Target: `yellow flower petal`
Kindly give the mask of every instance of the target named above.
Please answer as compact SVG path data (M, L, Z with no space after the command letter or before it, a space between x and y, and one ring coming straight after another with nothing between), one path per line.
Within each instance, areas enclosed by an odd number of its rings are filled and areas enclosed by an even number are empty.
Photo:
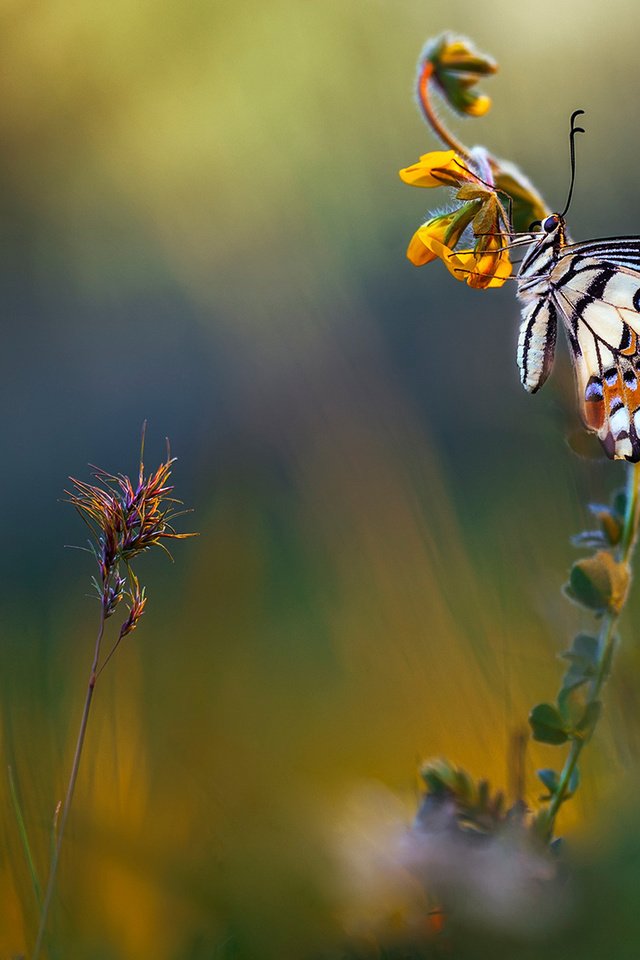
M433 252L428 244L424 242L419 230L412 237L406 253L408 259L416 266L421 266L434 260L437 259L438 254Z
M450 253L452 249L448 244L457 242L464 227L463 223L458 230L455 222L460 213L456 212L443 215L433 218L422 225L412 237L407 250L407 257L414 265L419 266L426 264L443 255L443 249ZM447 236L451 232L452 236Z
M465 38L461 37L456 38L446 34L441 40L442 45L438 52L438 66L447 70L460 72L465 75L474 74L483 75L492 74L497 71L497 64L493 59L476 51L471 42Z
M423 224L412 237L407 250L407 258L418 267L439 257L444 257L443 251L450 255L467 227L476 214L478 207L477 203L468 203L451 212L435 217Z
M471 116L478 117L482 116L488 112L491 106L492 101L490 97L486 95L478 95L467 104L465 112Z
M424 187L436 187L445 185L454 186L459 186L470 181L475 182L475 178L468 172L465 162L451 149L450 151L433 151L420 157L419 162L399 171L399 175L404 182L412 185Z
M434 257L440 258L455 278L459 280L467 280L467 271L464 263L461 262L457 254L453 253L450 247L449 247L436 237L433 236L429 237L421 238L423 243L428 246ZM460 267L464 269L460 273Z

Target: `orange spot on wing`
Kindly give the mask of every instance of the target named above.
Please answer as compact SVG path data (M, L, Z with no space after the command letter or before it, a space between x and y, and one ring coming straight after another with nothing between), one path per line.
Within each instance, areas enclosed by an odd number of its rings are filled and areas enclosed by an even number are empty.
M586 427L594 432L598 432L604 424L606 417L606 395L604 391L606 385L603 382L603 396L599 399L587 399L585 395L582 398L582 407L583 417Z
M583 418L587 427L593 431L599 431L603 424L605 419L605 404L603 400L595 401L589 401L583 402Z
M638 347L638 337L634 330L630 330L630 343L629 347L624 350L620 351L621 355L626 356L632 356L636 354Z

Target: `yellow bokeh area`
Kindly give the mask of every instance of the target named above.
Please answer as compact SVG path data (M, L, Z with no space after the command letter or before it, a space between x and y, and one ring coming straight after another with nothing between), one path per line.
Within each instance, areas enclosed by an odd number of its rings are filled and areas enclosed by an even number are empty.
M638 205L633 175L638 135L626 111L611 108L640 83L632 2L480 6L411 0L274 0L270 2L5 0L0 9L0 45L4 80L0 108L0 290L3 306L3 548L0 564L0 957L31 956L39 912L19 829L23 818L41 887L47 878L56 808L66 789L97 630L98 606L91 598L92 555L63 547L85 545L86 531L63 497L68 475L88 479L91 463L135 476L141 425L148 418L146 464L155 469L170 437L177 496L192 510L175 524L200 536L139 560L135 571L148 590L148 612L98 680L50 918L47 955L52 960L397 960L378 937L379 925L401 932L428 894L388 852L417 812L420 763L442 755L515 798L519 788L513 746L534 703L555 698L563 668L558 656L578 630L594 630L594 621L560 594L576 552L568 538L593 523L586 504L605 501L625 477L620 464L576 457L567 441L581 431L566 352L540 396L525 396L514 365L519 313L511 281L500 290L469 290L436 262L417 272L404 258L408 239L431 212L426 191L405 190L396 173L408 159L439 149L411 100L415 63L424 40L448 29L467 35L500 64L499 74L482 81L494 105L482 119L449 119L461 136L519 164L554 209L563 204L568 184L567 118L577 105L586 110L570 224L574 238L637 233ZM640 738L635 588L621 626L622 642L596 737L583 754L582 785L557 824L584 860L601 857L612 877L617 826L630 822L621 846L635 855L640 829L633 812ZM565 749L527 744L524 795L534 805L542 792L534 771L561 763ZM605 887L623 910L636 876L629 865L627 881ZM605 956L607 941L585 936L580 957Z

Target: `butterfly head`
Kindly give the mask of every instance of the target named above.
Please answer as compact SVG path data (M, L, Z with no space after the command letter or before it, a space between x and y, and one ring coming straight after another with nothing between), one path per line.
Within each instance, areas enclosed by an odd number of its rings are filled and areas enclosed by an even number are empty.
M565 220L563 215L558 213L552 213L541 221L535 221L530 225L529 232L529 242L534 242L537 249L553 249L557 254L566 243L566 239Z
M533 222L529 228L529 233L542 233L546 235L552 234L559 228L564 228L565 222L563 216L557 213L552 213L542 221L538 220Z
M561 215L553 213L544 220L541 225L543 230L546 234L550 234L560 227L564 226L564 221Z
M566 244L565 221L562 214L552 213L541 221L536 221L530 225L529 232L523 235L521 242L532 245L522 261L518 275L518 295L527 302L533 297L547 296L549 273Z

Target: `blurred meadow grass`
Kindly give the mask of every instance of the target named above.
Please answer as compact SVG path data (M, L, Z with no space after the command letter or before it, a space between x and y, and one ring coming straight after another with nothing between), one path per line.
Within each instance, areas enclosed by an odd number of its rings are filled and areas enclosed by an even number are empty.
M486 120L465 123L467 137L519 162L552 203L567 190L566 119L576 105L588 110L571 225L575 238L637 231L639 202L633 174L638 134L628 113L611 107L639 87L632 0L520 6L349 0L158 4L7 1L0 11L0 42L6 82L0 102L0 276L5 319L0 383L4 427L1 684L3 769L12 764L42 879L46 872L51 818L68 773L93 633L88 561L62 544L83 542L83 527L57 497L88 460L115 471L131 469L141 421L150 418L150 447L171 436L178 494L195 508L199 541L175 550L175 567L151 557L141 571L152 598L145 624L118 653L99 687L63 861L53 928L67 958L310 958L344 936L336 840L367 783L384 783L413 816L419 760L441 754L504 787L509 783L509 742L533 703L554 693L562 669L553 659L581 620L558 593L573 555L567 538L585 525L585 502L603 499L623 477L618 465L579 461L564 443L577 421L567 364L538 398L523 395L515 371L516 307L512 289L482 294L455 283L439 265L416 272L404 259L405 244L426 210L395 172L433 146L411 100L414 61L425 38L448 28L468 34L500 62L501 72L486 85L495 105ZM628 644L609 692L608 714L585 764L584 787L560 826L585 834L584 815L625 806L638 779L637 654ZM0 957L27 950L37 914L4 773L0 778ZM538 745L527 753L528 791L535 799L534 768L547 762L548 749ZM633 640L634 596L624 632Z

